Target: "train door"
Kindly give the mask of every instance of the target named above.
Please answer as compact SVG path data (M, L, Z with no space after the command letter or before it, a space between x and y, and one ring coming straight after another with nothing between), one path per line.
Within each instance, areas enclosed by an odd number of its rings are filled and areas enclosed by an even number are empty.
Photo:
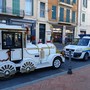
M21 55L23 55L22 51L23 53L22 44L22 32L12 32L2 31L2 49L8 49L10 53L10 60L13 61L22 60L23 56Z

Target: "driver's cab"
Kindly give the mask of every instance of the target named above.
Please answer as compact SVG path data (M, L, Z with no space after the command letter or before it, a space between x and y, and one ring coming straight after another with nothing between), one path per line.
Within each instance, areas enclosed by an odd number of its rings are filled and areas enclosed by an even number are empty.
M22 58L22 33L20 32L7 32L3 31L2 34L2 49L9 49L11 52L11 58L9 59L14 60L21 60ZM18 55L17 56L17 54L18 54Z
M1 48L2 50L0 50L2 54L3 53L2 55L0 55L2 57L2 59L8 59L6 58L9 55L9 58L11 61L22 60L24 58L22 57L23 55L22 55L23 49L22 49L23 48L23 44L22 44L22 32L13 32L13 31L10 31L10 32L9 31L1 31L0 33L1 33L2 40L1 40ZM6 53L5 52L6 52ZM5 53L5 54L4 53ZM7 54L8 53L8 54ZM6 56L6 57L5 56ZM4 57L5 57L5 58Z
M1 30L0 33L0 39L1 37L0 42L0 56L1 60L7 60L8 59L12 61L19 61L23 59L23 38L22 40L24 33L21 31L19 31L15 30L17 31L7 30Z

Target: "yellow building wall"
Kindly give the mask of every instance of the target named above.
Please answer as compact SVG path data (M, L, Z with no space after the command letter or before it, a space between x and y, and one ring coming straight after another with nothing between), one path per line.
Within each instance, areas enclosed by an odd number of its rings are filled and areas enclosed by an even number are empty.
M58 0L48 0L48 20L50 21L54 21L54 22L58 21ZM56 11L56 20L53 20L52 17L52 6L55 5L57 10Z

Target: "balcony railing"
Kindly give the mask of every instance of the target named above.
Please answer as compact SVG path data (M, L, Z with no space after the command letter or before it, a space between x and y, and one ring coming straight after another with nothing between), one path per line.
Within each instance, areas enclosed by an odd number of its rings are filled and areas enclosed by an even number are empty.
M72 7L73 5L72 1L68 2L67 0L64 0L64 2L61 0L59 0L59 4L66 5L64 6Z
M68 21L67 22L65 18L63 21L59 20L59 23L67 24L71 24L76 25L76 20L75 22L71 19Z
M24 10L19 10L15 9L13 10L12 8L8 7L0 7L0 14L3 15L7 15L20 17L24 17Z

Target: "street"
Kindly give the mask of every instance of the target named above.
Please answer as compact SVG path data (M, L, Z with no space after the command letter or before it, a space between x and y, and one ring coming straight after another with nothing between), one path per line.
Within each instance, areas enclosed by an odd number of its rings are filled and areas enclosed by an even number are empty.
M19 73L17 74L12 78L8 80L0 81L0 90L3 89L15 86L21 84L34 81L39 79L44 78L48 76L53 75L67 71L68 71L69 64L69 60L67 59L66 58L66 62L62 64L61 68L59 69L46 68L42 69L36 70L35 71L28 74L21 74ZM73 69L84 66L90 64L90 60L86 61L76 60L72 60L71 62L72 70L73 73Z
M90 49L90 17L90 0L21 0L8 0L0 0L0 90L80 90L90 90L89 86L90 80L88 81L88 78L90 78ZM75 79L73 83L68 82L71 78L72 77L68 78L69 75L73 76L71 80ZM34 89L33 89L34 85L31 86L33 87L28 87L32 84L36 84L37 81L38 86ZM82 71L84 76L80 76L83 74L81 73L75 73L75 70L79 70ZM48 80L42 84L43 83L38 81L45 81L43 80ZM86 83L80 83L78 82L83 82L86 81ZM61 76L65 76L62 80ZM54 84L53 82L54 76L55 77ZM80 89L76 89L77 85ZM64 56L70 58L64 58ZM89 66L87 69L85 66ZM85 74L84 70L84 68L86 72L87 71ZM79 59L84 59L82 60L77 60ZM69 86L71 88L66 88ZM88 86L86 86L87 84L88 83ZM72 85L73 89L71 87ZM80 75L79 77L77 76ZM81 79L84 78L83 80ZM62 84L60 83L63 82Z

